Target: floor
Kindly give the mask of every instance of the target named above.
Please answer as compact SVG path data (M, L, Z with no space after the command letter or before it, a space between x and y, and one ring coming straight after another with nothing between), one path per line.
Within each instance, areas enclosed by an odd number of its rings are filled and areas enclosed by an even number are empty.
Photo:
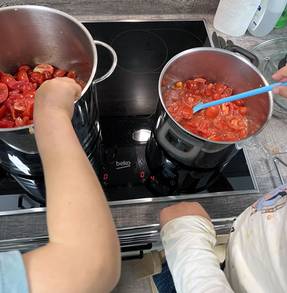
M124 261L122 265L122 272L120 281L116 288L111 292L116 293L152 293L151 288L149 280L149 278L141 278L140 276L141 270L139 267L141 262L136 260L132 260L128 261Z
M143 259L135 260L124 261L122 264L122 269L121 278L116 288L111 293L153 293L155 292L152 288L149 275L160 272L161 261L163 256L157 252L153 252L145 255ZM221 263L225 258L225 244L215 246L215 252Z

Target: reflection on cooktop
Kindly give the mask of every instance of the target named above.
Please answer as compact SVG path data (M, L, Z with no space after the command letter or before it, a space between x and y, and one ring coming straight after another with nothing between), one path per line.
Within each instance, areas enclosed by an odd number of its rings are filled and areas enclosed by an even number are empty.
M179 164L177 164L170 159L169 164L166 164L161 168L155 170L148 164L149 152L145 143L139 143L133 139L135 131L144 130L151 130L152 123L151 118L143 117L104 117L101 122L103 135L101 146L101 165L98 175L109 201L123 201L148 198L155 198L167 196L189 195L196 194L209 194L208 196L222 192L229 192L229 194L236 192L248 192L256 189L246 159L242 150L237 153L223 170L190 170Z
M175 55L181 51L195 47L210 46L210 44L205 26L203 21L184 21L132 22L93 23L85 23L85 25L95 39L111 44L114 48L118 56L118 65L115 71L108 79L101 83L97 87L100 111L100 116L117 116L127 115L132 116L153 114L156 108L158 97L158 79L161 71L165 64ZM103 74L108 70L111 63L111 58L104 48L97 47L99 63L97 69L97 75L99 76Z
M149 32L141 30L132 30L130 31L126 31L118 35L113 41L111 45L117 53L118 57L118 65L121 69L129 71L132 73L142 73L154 71L158 70L167 60L168 49L163 39L158 36L152 32Z

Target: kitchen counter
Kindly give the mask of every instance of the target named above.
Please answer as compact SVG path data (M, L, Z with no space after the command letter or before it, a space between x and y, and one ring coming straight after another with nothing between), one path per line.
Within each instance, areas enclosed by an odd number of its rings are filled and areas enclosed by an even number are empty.
M246 194L220 197L202 198L198 200L207 210L214 222L219 234L226 234L233 220L237 216L248 206L252 203L262 194L280 184L279 177L271 157L279 152L287 151L287 138L286 134L287 117L284 119L273 116L266 128L258 136L255 141L249 142L245 149L249 158L261 193L255 194ZM53 7L63 10L74 15L80 20L84 21L91 20L113 20L136 19L146 20L155 19L206 19L210 36L213 30L212 24L212 14L201 14L200 11L206 11L213 14L218 1L207 2L195 1L158 1L160 5L154 5L153 14L149 14L150 6L146 2L155 4L154 1L137 1L140 5L135 5L135 1L130 1L102 1L98 8L86 9L95 1L80 1L77 5L70 7L65 6L65 1L57 1ZM137 244L143 244L150 242L158 243L159 238L158 231L159 213L162 208L172 203L170 202L160 202L156 203L145 203L126 206L112 207L112 212L121 237L125 239L131 235L131 239L138 239ZM47 241L47 230L44 212L32 214L26 214L0 217L0 251L14 248L29 249ZM265 40L281 36L287 33L287 29L275 30L267 36L259 39L249 35L238 38L230 38L235 44L249 49ZM287 177L287 168L282 165L278 166L285 181ZM287 155L282 154L277 156L287 162ZM13 4L20 4L24 1L13 1ZM46 1L37 1L37 4L42 4ZM115 4L112 12L109 8ZM223 38L227 37L219 33ZM132 13L130 6L133 8Z

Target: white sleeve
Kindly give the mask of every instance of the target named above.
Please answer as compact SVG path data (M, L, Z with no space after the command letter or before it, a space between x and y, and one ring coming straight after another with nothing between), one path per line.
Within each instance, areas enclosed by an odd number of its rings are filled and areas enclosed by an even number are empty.
M231 233L227 250L225 273L230 284L236 293L241 293L247 292L266 293L274 292L279 293L287 293L287 287L287 211L287 183L270 192L244 211L237 219L234 225Z
M225 277L224 273L220 268L219 260L215 254L214 249L216 241L215 232L213 225L208 219L198 216L185 216L172 220L162 227L161 234L162 241L165 251L167 262L174 280L175 287L178 293L192 292L201 293L214 293L218 292L222 293L233 292Z

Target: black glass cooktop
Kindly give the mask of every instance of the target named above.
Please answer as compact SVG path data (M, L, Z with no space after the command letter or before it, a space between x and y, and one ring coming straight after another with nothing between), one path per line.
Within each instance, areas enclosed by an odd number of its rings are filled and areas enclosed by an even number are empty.
M118 64L116 69L112 75L105 81L99 84L97 89L99 100L101 117L108 116L128 116L149 115L155 112L158 99L157 87L158 80L161 70L170 58L184 50L195 47L210 46L208 35L203 21L161 21L159 22L129 22L95 23L86 23L85 25L92 35L94 39L105 42L112 46L116 52L118 57ZM110 55L101 46L97 46L98 58L99 64L96 75L100 76L108 70L111 63Z
M173 199L185 196L191 197L250 193L256 191L256 184L250 172L246 158L242 150L237 153L223 170L213 170L209 172L196 172L188 170L179 165L174 168L165 167L160 175L154 173L147 164L147 157L149 153L146 148L148 141L153 141L152 133L158 100L158 80L161 70L168 60L181 51L194 47L211 46L208 35L203 21L159 21L147 22L124 21L120 22L108 22L84 23L94 39L105 42L112 46L118 55L118 64L114 73L107 79L97 85L97 93L99 104L101 136L100 147L97 154L97 171L108 200L112 203L131 203L153 199L164 200L168 196L174 196ZM0 171L0 212L19 210L27 210L33 207L45 206L44 197L39 201L32 200L25 190L24 182L31 186L40 178L31 178L18 181L23 183L24 189L9 175ZM97 77L103 75L109 68L112 62L109 52L97 45L98 59ZM43 196L43 182L39 182L39 194Z
M160 174L153 171L147 163L147 158L149 154L146 143L136 142L134 139L137 133L143 133L142 138L151 125L146 117L106 117L101 120L103 133L101 167L99 173L99 177L106 194L110 201L121 201L150 198L157 199L168 196L187 196L191 197L202 196L211 196L219 193L223 194L248 193L256 188L256 184L250 173L247 161L245 156L243 150L238 151L232 158L230 162L221 171L217 170L201 171L198 170L192 171L179 164L174 168L170 168L167 165ZM114 138L118 138L116 144ZM159 158L151 158L156 161Z
M126 22L104 23L85 23L94 39L106 42L114 48L118 57L118 64L114 73L106 80L98 85L97 89L100 112L100 122L102 134L100 165L98 174L107 196L110 201L121 201L150 198L159 198L167 196L180 195L248 191L255 189L243 151L238 152L223 171L213 170L209 172L190 172L178 165L175 170L165 168L160 175L150 170L147 161L146 138L153 129L154 123L154 115L158 102L158 81L160 73L165 64L174 56L184 50L196 47L211 46L204 21L161 21L157 22ZM97 72L98 77L108 70L111 63L109 55L101 47L97 46L99 65Z

